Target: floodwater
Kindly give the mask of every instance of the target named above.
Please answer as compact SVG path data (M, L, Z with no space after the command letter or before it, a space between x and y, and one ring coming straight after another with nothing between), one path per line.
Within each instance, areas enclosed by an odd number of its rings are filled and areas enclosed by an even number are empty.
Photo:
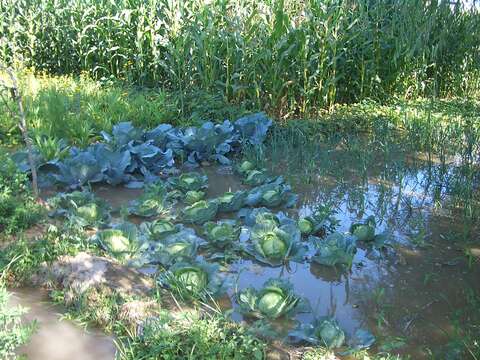
M387 248L360 247L356 253L351 272L343 273L334 269L308 263L294 264L287 268L271 268L247 259L238 260L232 264L230 270L237 279L239 290L252 285L258 289L271 277L290 279L298 295L308 298L314 313L300 314L293 320L309 323L316 316L333 316L349 336L359 328L369 329L377 337L376 350L408 355L415 359L427 358L435 353L441 353L456 329L454 325L454 314L468 306L469 290L480 291L480 256L468 258L465 254L466 247L471 247L471 254L480 254L478 224L462 220L463 207L478 207L478 189L468 189L465 184L475 185L469 177L466 181L464 169L455 157L447 161L423 154L400 149L378 150L368 146L316 148L310 155L289 150L268 154L266 164L275 174L290 175L286 177L293 184L293 191L299 194L298 215L309 215L317 205L330 204L336 211L336 217L340 222L339 231L348 231L351 224L372 215L377 219L378 232L386 231L390 234ZM198 169L209 176L208 197L214 197L226 191L234 191L245 188L237 177L225 170L213 166ZM95 192L116 207L138 197L140 191L120 188L99 187ZM285 333L296 322L284 322ZM234 320L245 321L239 313L233 312Z
M113 339L95 330L86 330L70 321L61 319L62 311L61 307L54 305L50 302L46 293L39 289L15 289L11 291L12 295L11 300L12 305L19 305L30 310L24 317L26 323L35 320L37 323L37 329L27 344L18 350L19 356L25 356L30 360L113 360L115 357L116 349Z

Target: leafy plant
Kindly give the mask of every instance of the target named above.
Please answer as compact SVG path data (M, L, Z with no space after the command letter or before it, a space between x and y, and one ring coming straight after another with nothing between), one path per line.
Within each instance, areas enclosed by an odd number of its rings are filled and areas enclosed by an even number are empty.
M143 240L140 235L137 228L134 224L125 222L121 224L115 225L111 228L99 231L94 236L92 240L100 245L107 253L116 258L123 261L130 259L136 254Z
M326 317L315 320L312 324L302 324L295 330L289 334L292 339L296 341L305 341L317 345L325 346L330 349L341 347L345 342L345 334L336 321L331 318Z
M375 237L376 223L374 216L370 216L363 222L355 223L350 226L350 232L360 241L368 242L369 241L373 241Z
M253 171L255 169L255 165L251 162L247 160L242 162L234 168L239 175L243 176L246 176L249 171Z
M248 194L245 203L249 206L256 206L277 207L281 205L285 207L292 207L296 204L298 197L297 195L291 192L291 187L288 185L280 183L270 183L253 188Z
M110 219L110 206L104 201L98 198L91 191L75 191L71 193L61 193L49 200L50 205L56 209L50 214L53 216L62 216L66 218L72 223L82 227L102 227L109 223Z
M228 279L224 278L219 275L219 266L216 264L211 264L200 261L196 262L184 263L175 263L166 274L160 278L160 284L165 285L185 299L194 298L207 299L211 297L217 297L225 292L229 285Z
M315 254L312 258L312 261L322 265L331 266L341 265L347 268L351 267L356 250L356 238L351 236L336 232L329 235L323 240L319 238L312 236L309 237L309 241L314 244L317 250Z
M202 191L198 191L190 190L185 194L184 201L187 204L191 205L201 200L205 197L206 193Z
M177 177L171 178L168 181L171 186L175 189L182 191L183 193L187 193L189 191L199 191L208 188L208 177L197 172L190 172L188 173L183 173Z
M240 210L245 204L247 196L247 192L243 191L239 191L235 192L227 192L217 198L219 208L218 209L219 212L234 212Z
M236 296L237 301L240 306L240 311L250 316L258 318L276 319L280 317L289 317L299 312L305 312L309 310L308 302L295 294L292 285L287 281L280 279L269 279L259 291L252 288L247 288L239 292Z
M140 225L140 232L146 236L149 241L157 241L162 239L170 235L179 232L180 226L174 224L168 220L163 219L159 219L152 222L145 222Z
M265 169L261 170L253 169L254 170L249 170L245 172L245 178L243 179L243 183L250 186L259 186L272 181L272 179L268 174Z
M234 245L238 245L239 238L241 229L240 228L235 221L229 220L224 220L222 221L212 222L208 222L203 225L203 232L207 241L213 246L219 248L223 249L229 246Z
M217 213L218 209L218 203L213 200L201 200L191 205L186 207L182 210L183 218L184 222L194 223L200 225L206 222L214 219Z
M167 216L170 212L172 205L172 201L166 188L163 183L159 182L150 185L146 187L144 193L136 200L131 201L127 209L128 213L134 215L142 217Z
M291 224L279 225L271 221L258 223L250 230L250 238L251 244L244 247L244 251L248 254L252 256L258 261L271 266L279 266L284 263L289 261L302 262L306 253L306 246L300 243L300 233L296 226Z
M328 231L334 231L336 226L338 225L338 220L333 216L334 212L332 210L329 206L325 206L319 205L312 214L303 218L299 219L298 226L302 234L306 236L311 235L323 234Z
M154 237L154 239L144 243L139 250L140 258L135 262L143 264L160 264L165 267L168 267L177 262L192 261L197 254L198 246L203 240L196 235L193 229L183 227L182 225L177 225L174 233L169 225L163 223L162 232Z

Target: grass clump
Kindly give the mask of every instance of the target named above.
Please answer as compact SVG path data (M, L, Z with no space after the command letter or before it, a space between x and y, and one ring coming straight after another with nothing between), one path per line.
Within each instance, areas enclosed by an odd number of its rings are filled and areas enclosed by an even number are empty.
M29 181L27 176L19 171L14 163L5 152L0 152L0 234L11 235L19 232L28 228L40 220L42 216L42 210L41 206L37 204L31 195Z

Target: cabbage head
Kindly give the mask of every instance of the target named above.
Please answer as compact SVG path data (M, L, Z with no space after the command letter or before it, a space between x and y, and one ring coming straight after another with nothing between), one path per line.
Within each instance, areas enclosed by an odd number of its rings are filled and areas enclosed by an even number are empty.
M218 212L234 212L240 210L244 206L247 195L246 191L239 191L235 192L227 192L217 198L219 206Z
M195 203L201 200L205 197L205 192L201 191L197 191L191 190L192 191L188 191L185 195L184 200L185 203L190 205Z
M144 193L136 200L130 202L127 208L129 214L141 217L146 217L165 216L170 213L173 203L166 188L162 182L157 184L153 184L146 188Z
M245 176L243 183L250 186L259 186L264 184L268 182L270 182L271 178L270 177L265 170L260 170L252 169L254 170L250 170L246 171Z
M294 225L288 224L279 226L271 221L256 224L250 231L250 239L252 244L245 247L245 252L252 256L258 261L271 266L279 266L289 261L303 262L304 257L307 249L305 245L301 244L300 239L300 232Z
M222 221L214 222L208 222L203 225L203 233L207 241L212 245L219 248L225 248L231 245L235 245L238 243L241 229L236 223L235 221L227 220Z
M312 258L312 261L322 265L331 266L341 265L347 268L351 267L356 250L356 242L354 237L336 232L329 235L323 240L313 236L309 237L309 241L313 243L317 250L315 254Z
M116 225L111 228L100 231L94 236L93 240L97 242L104 250L112 256L120 260L125 260L131 258L137 251L142 241L139 233L135 225L130 223L121 223L123 224Z
M187 299L195 298L198 299L208 299L212 297L216 297L225 293L230 284L227 278L222 277L219 273L219 266L216 264L210 264L203 261L195 262L183 262L175 263L163 276L159 278L160 284L168 287L182 298Z
M262 319L264 318L272 320L285 316L291 316L299 312L307 312L309 307L306 301L294 293L292 285L288 281L280 279L269 279L264 285L262 289L258 290L251 288L244 289L238 293L236 297L239 304L241 312L249 316Z
M290 338L293 340L305 341L318 346L323 346L332 349L340 347L345 343L345 333L339 326L335 319L327 317L323 317L313 321L311 324L302 324L296 329L289 334Z
M247 161L244 161L236 167L236 171L241 175L243 176L247 174L247 172L248 172L255 169L255 167L253 163L249 161L245 160Z
M152 222L145 222L140 225L140 230L150 241L154 241L162 239L166 237L179 231L179 226L174 225L171 221L163 219L159 219Z
M51 215L65 217L72 223L85 228L92 228L105 226L110 220L110 206L108 206L106 202L96 197L93 193L85 191L76 191L66 194L60 194L49 201L51 206L55 209Z
M185 222L194 223L200 225L215 218L218 210L218 203L213 200L205 201L207 200L201 200L183 209L183 219Z
M197 255L198 246L202 239L198 237L193 229L187 228L177 224L176 232L170 234L156 239L156 241L151 241L146 245L142 247L142 251L143 263L155 264L159 264L166 267L178 262L190 261L194 259Z
M303 218L299 219L298 226L302 234L306 236L311 235L324 234L335 229L338 224L338 220L333 216L334 212L329 206L322 206L320 205L311 215Z
M285 207L293 207L296 203L298 196L292 192L290 186L282 183L271 183L263 185L251 189L247 196L246 203L249 206L263 206L271 208L273 207L277 207L281 205Z
M206 175L202 175L197 172L187 172L189 173L184 173L176 177L169 179L170 185L175 189L182 191L183 193L187 193L189 191L199 191L208 188L208 179Z
M351 224L350 231L359 241L369 242L370 241L374 241L375 239L376 222L373 216L370 216L363 222Z

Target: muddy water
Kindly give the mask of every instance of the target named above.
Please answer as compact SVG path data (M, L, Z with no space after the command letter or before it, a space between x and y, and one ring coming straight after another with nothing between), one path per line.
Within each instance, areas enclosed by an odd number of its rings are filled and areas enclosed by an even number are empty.
M50 303L46 293L38 289L14 289L11 300L12 305L19 305L30 310L25 316L25 321L29 322L35 320L38 325L37 330L27 344L19 349L18 354L26 356L30 360L109 360L115 358L116 349L112 338L106 336L97 331L91 330L87 331L67 320L61 320L62 309Z
M297 315L296 322L309 322L316 316L333 315L349 336L360 327L370 329L377 337L377 351L391 347L393 353L406 354L416 359L426 358L432 353L441 352L455 328L452 324L452 313L468 305L466 293L468 289L480 290L480 267L478 261L468 262L464 254L465 242L478 242L478 224L464 224L452 202L452 195L463 189L459 184L462 172L452 164L411 152L376 152L371 149L339 150L333 149L321 149L311 157L315 162L307 176L305 169L296 169L282 162L291 161L289 153L274 161L271 171L288 176L300 198L297 209L300 215L309 215L318 204L330 204L337 212L336 216L340 221L339 231L347 231L352 223L374 214L379 226L378 231L389 231L389 244L385 249L359 248L355 256L352 271L348 273L340 273L331 268L310 264L292 264L290 268L270 268L246 259L233 263L230 270L235 274L240 289L250 286L259 288L271 277L289 278L298 294L308 299L314 313ZM237 177L221 168L207 167L200 170L209 176L208 196L213 197L228 191L235 191L244 188ZM139 191L103 188L98 194L117 206L138 196ZM284 333L296 323L289 322L282 325ZM234 320L243 320L239 313L234 312ZM460 242L459 234L466 234Z

